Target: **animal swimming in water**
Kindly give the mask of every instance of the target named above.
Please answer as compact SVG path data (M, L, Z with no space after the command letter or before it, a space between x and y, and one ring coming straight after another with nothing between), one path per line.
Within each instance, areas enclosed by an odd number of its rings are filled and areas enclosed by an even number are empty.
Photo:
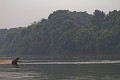
M20 58L15 58L17 59L12 60L12 63L13 65L17 65L17 63Z

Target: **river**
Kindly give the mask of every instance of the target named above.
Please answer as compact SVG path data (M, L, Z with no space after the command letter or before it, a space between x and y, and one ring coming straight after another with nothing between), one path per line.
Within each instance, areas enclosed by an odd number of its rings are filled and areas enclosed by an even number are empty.
M96 61L98 60L82 61L69 61L53 60L55 59L50 60L37 58L32 58L30 59L24 59L20 60L23 62L18 63L18 66L12 65L10 63L0 64L0 80L120 80L120 60L102 60ZM4 59L12 59L10 58L1 58Z

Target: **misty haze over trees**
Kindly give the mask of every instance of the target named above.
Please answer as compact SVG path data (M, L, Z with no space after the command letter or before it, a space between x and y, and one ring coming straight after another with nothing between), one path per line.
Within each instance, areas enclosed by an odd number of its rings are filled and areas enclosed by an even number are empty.
M48 16L48 19L42 19L41 21L35 22L29 26L28 27L24 27L7 29L0 29L0 53L3 54L26 54L45 55L92 55L101 55L106 54L104 55L116 54L120 54L120 11L115 10L110 12L107 14L106 15L103 11L97 10L95 10L94 14L89 14L86 12L78 12L74 11L72 12L68 10L59 10L54 12Z

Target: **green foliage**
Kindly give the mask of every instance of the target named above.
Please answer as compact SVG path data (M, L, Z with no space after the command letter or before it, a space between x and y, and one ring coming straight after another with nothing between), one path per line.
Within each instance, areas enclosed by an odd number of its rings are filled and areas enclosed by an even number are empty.
M75 38L76 41L77 49L82 51L86 50L84 51L88 50L92 50L91 51L96 49L97 43L96 42L97 38L97 34L99 34L95 31L97 30L91 27L86 27L88 28L85 27L83 28L82 28L76 31L76 40Z
M30 54L49 55L64 55L74 55L87 54L91 55L96 54L98 55L98 53L101 54L119 54L120 52L120 11L115 11L117 10L112 11L107 14L106 15L103 11L97 10L96 9L93 15L89 14L86 12L75 12L77 11L72 12L68 10L58 10L49 15L48 19L42 19L42 20L38 22L34 22L34 23L27 27L21 28L23 27L18 28L4 29L0 29L0 53L14 54Z
M105 13L103 11L95 10L93 18L93 22L95 26L99 27L99 28L103 26L104 25L102 25L105 20Z

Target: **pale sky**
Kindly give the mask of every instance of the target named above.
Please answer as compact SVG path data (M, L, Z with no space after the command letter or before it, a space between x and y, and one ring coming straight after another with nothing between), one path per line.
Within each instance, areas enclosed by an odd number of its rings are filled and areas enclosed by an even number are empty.
M58 10L62 10L66 9L64 10L76 11L80 12L81 11L87 11L87 12L92 14L94 11L94 10L98 9L104 11L105 13L109 12L107 11L120 10L120 0L0 0L0 29L5 28L22 27L26 27L35 21L38 21L42 19L40 18L47 18L51 12L52 13L54 11Z

